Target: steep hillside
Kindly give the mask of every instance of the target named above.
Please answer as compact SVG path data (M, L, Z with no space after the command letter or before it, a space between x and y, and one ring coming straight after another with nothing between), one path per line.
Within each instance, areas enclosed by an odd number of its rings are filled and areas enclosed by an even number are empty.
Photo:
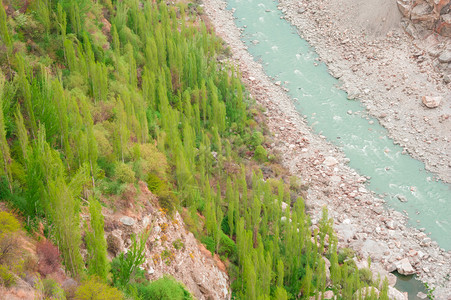
M350 251L338 251L336 237L325 209L317 226L313 226L305 212L303 195L308 187L280 166L277 153L268 151L271 139L260 107L256 106L242 84L239 71L227 59L230 52L203 21L202 7L195 3L168 4L164 2L131 0L117 1L64 0L4 1L0 8L0 199L17 211L30 234L41 233L38 239L51 241L45 246L54 250L54 264L62 264L62 276L72 278L69 284L55 280L47 283L48 297L59 299L123 299L189 299L193 296L201 298L277 299L308 298L317 295L341 295L345 300L363 295L374 300L380 292L384 300L389 289L387 280L379 280L367 269L359 270ZM46 281L49 274L37 272L33 276ZM35 290L40 291L39 279L28 284ZM21 278L26 276L9 268L7 273ZM3 284L8 294L15 287ZM179 283L166 274L171 274L186 284ZM194 237L205 245L200 247ZM184 223L191 233L185 232Z

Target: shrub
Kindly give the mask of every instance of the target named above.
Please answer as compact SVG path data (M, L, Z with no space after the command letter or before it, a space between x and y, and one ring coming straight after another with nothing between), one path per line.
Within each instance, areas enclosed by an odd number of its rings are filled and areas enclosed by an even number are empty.
M209 236L206 236L202 238L201 241L212 254L213 255L215 251L216 247L216 246L215 242L213 238Z
M10 272L6 266L0 265L0 285L2 285L6 287L9 287L15 284L16 280L15 275Z
M157 195L161 193L163 191L167 189L166 183L162 180L155 174L154 175L153 173L148 175L147 183L148 185L148 189L153 193Z
M236 256L237 252L237 248L235 242L222 232L221 231L220 241L220 245L218 250L218 254L225 257L230 258Z
M178 239L172 243L175 249L178 250L184 248L184 243L180 240L182 239Z
M267 152L263 146L259 145L260 146L257 146L255 150L254 155L255 160L256 160L261 163L267 161Z
M251 141L250 142L253 147L254 148L255 148L260 145L261 145L264 140L264 137L262 133L258 131L256 131L252 134L251 139Z
M171 214L176 206L178 205L178 200L177 198L172 192L168 191L163 191L157 196L159 196L158 200L160 205L163 209L165 209Z
M107 237L106 242L107 240L107 250L113 254L114 256L118 254L120 250L120 242L119 238L115 236L110 233Z
M360 280L368 284L371 284L372 282L372 273L370 269L368 268L363 268L358 271L359 272L359 276Z
M133 183L135 180L135 173L129 165L121 162L116 165L115 170L115 177L116 177L118 181L125 183Z
M1 211L0 214L0 238L2 237L1 236L6 234L16 232L20 230L20 224L15 217L11 214L7 212Z
M154 281L147 285L138 285L137 287L139 295L142 299L151 300L188 300L193 299L190 294L183 285L183 284L177 281L174 278L167 276Z
M60 254L58 248L51 243L50 241L46 240L37 244L36 251L39 259L38 264L38 271L42 276L46 276L56 271L60 266Z
M353 249L347 248L340 248L338 251L338 260L339 264L341 264L345 261L354 257L355 253Z
M66 299L64 291L61 287L54 279L51 278L47 278L42 281L43 285L43 288L45 299L64 300Z
M111 287L106 284L102 282L96 277L92 277L86 281L76 290L75 295L75 300L119 300L124 299L123 295L117 288Z
M2 211L0 214L0 264L4 262L10 263L12 259L17 257L16 253L19 247L17 239L17 234L20 229L20 224L14 216L9 213Z

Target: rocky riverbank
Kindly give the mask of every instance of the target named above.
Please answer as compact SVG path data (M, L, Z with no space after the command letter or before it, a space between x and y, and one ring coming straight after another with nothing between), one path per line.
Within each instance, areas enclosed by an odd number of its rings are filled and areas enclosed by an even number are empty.
M331 0L309 1L281 0L279 7L293 25L297 26L301 35L314 47L321 58L328 66L331 74L343 83L342 88L348 92L350 99L359 99L367 108L369 113L378 118L383 126L388 129L391 138L414 157L425 163L427 169L438 175L443 181L451 182L451 147L449 134L451 127L451 39L421 28L402 18L395 0L370 1L362 0Z
M284 163L292 173L300 176L309 187L306 203L314 225L321 217L322 206L326 205L335 221L334 226L339 236L340 247L353 247L362 257L370 257L388 271L397 270L406 273L415 272L435 290L436 299L451 299L446 295L451 295L451 282L448 277L451 267L451 251L445 252L423 232L406 226L407 220L403 214L384 208L384 200L379 199L366 190L364 183L368 180L346 165L347 161L342 152L328 142L321 136L315 134L295 109L291 100L280 86L273 83L265 74L260 64L255 62L240 39L240 30L234 25L232 13L226 9L226 4L221 0L209 0L204 3L205 12L211 21L218 35L222 37L232 50L233 59L239 66L251 94L257 102L266 108L266 121L275 138L270 147L280 152ZM392 126L390 133L394 133L394 125L401 132L397 139L405 146L418 139L432 139L431 144L424 142L428 149L418 148L421 153L433 156L436 170L441 169L438 174L448 180L445 170L451 167L440 161L441 156L446 163L450 153L439 153L450 144L445 133L450 118L442 117L440 121L434 118L417 120L420 116L413 113L411 106L414 106L424 114L446 114L449 105L445 99L449 99L449 88L441 87L442 104L436 109L430 110L422 106L420 98L404 108L406 112L394 111L405 103L400 100L392 100L392 105L377 101L369 103L370 96L377 91L384 95L394 89L407 92L407 88L402 86L405 79L392 82L388 90L383 81L379 82L375 73L377 85L382 91L376 90L372 84L373 92L359 89L355 96L367 94L366 103L374 115L381 117L382 123ZM366 76L365 74L353 75L352 67L335 65L336 71L340 70L352 77ZM410 133L413 121L422 122L414 129L422 132L418 135ZM428 90L419 84L414 93L422 93ZM438 133L430 129L429 122L441 128ZM435 141L436 134L441 133L444 140ZM382 46L374 55L384 55ZM367 79L362 82L375 82L371 76ZM299 12L289 8L288 15ZM317 14L323 14L322 10L318 9ZM431 161L428 167L434 169ZM393 73L384 73L387 77ZM310 0L309 4L316 5ZM427 77L425 73L418 73Z

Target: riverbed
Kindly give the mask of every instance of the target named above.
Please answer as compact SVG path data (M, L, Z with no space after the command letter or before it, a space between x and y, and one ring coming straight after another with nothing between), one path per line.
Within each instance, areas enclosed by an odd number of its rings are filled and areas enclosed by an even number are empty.
M335 221L335 228L339 236L341 246L353 246L362 257L371 256L373 260L390 269L393 264L405 257L409 259L422 280L429 282L431 286L436 287L436 295L442 296L449 294L450 288L449 281L443 280L450 269L450 254L433 242L428 242L426 233L406 225L407 220L416 220L387 207L390 198L395 198L392 205L411 203L415 200L398 201L404 194L388 192L392 196L385 200L369 191L374 180L374 176L369 180L370 187L364 184L368 179L354 170L359 166L347 166L348 158L344 155L347 149L339 143L346 139L345 129L337 131L333 145L327 141L321 125L331 119L341 126L345 125L337 118L341 105L331 110L333 114L324 120L315 112L297 112L298 105L309 98L309 86L299 90L293 85L306 69L327 71L326 67L318 61L313 50L307 46L303 51L296 48L295 58L283 68L288 69L301 62L307 65L286 73L296 79L280 77L284 71L275 72L272 79L265 74L261 64L267 69L263 57L266 53L274 55L274 51L285 51L284 47L272 48L253 57L246 51L264 44L267 37L246 35L246 30L251 23L238 25L245 27L243 38L251 42L246 46L240 40L240 34L229 11L225 10L225 3L217 0L205 2L205 9L217 32L231 47L234 59L239 64L253 97L263 106L267 108L267 122L274 135L274 140L269 147L281 152L285 165L290 168L292 173L300 175L309 188L307 203L314 225L320 216L321 207L326 204ZM346 109L341 121L349 119L370 129L380 136L384 146L378 156L388 157L390 164L383 166L384 173L390 171L393 163L405 155L393 145L377 127L377 120L371 118L358 103L347 100L344 93L336 88L334 83L329 83L327 78L323 80L330 86L325 91L334 90L334 96L329 98L344 97L345 103L351 107ZM258 18L256 22L260 22L260 17L266 18L273 13L282 22L275 7L257 7L250 10ZM423 172L417 164L414 174ZM295 31L289 32L289 36L298 37ZM296 94L289 98L287 92ZM297 98L296 107L293 101L293 97ZM318 79L313 79L311 84L317 83ZM256 12L263 9L262 15ZM426 239L424 247L420 244ZM276 56L285 56L279 52ZM303 76L310 80L312 76Z

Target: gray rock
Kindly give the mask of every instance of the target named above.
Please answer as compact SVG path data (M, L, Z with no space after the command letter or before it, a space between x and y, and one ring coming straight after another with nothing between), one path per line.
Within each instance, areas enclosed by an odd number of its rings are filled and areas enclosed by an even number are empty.
M451 62L451 50L445 50L447 51L443 51L438 58L439 62L443 63L447 63Z
M404 258L396 263L398 272L403 275L410 275L415 274L415 271L407 258Z
M418 298L422 299L426 299L427 297L427 295L426 294L422 292L418 292L417 295Z
M396 196L400 202L407 202L407 198L405 196L401 195L397 194L399 195L396 195Z
M333 166L337 164L338 164L338 160L333 157L329 156L327 157L326 157L323 163L325 165L329 167Z
M408 300L408 296L398 290L393 287L389 286L388 291L388 296L390 300Z
M133 218L126 216L124 216L120 218L120 222L127 226L133 226L136 222Z

